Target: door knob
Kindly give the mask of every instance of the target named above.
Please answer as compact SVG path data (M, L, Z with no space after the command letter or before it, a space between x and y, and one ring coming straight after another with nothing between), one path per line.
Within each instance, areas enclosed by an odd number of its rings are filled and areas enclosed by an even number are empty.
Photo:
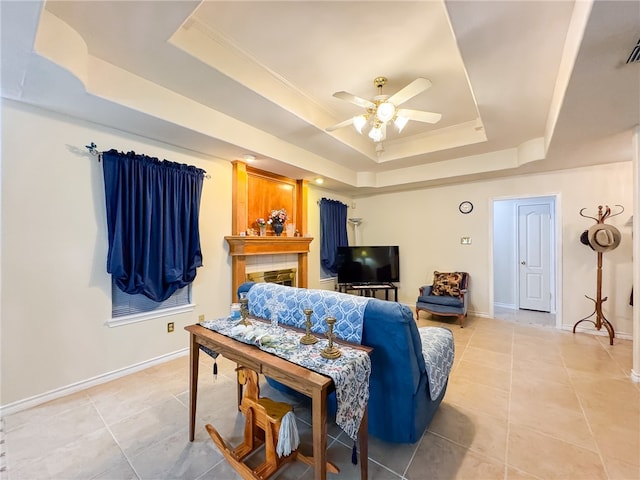
M525 261L521 261L521 265L526 265L526 262Z

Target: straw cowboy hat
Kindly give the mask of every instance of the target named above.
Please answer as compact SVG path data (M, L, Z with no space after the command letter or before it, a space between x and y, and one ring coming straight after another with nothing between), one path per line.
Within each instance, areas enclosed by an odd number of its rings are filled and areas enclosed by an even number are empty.
M620 231L614 226L602 223L597 223L588 229L588 240L591 247L598 252L606 252L615 249L620 244L621 238Z

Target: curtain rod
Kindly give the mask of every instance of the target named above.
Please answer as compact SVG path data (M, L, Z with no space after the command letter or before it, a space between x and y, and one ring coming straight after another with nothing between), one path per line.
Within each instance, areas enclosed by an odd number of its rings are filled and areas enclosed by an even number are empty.
M349 208L355 208L353 204L350 206L345 203L341 201L323 197L323 198L319 200L316 202L319 207L322 199L333 201L341 203Z
M100 157L102 153L102 152L97 149L97 145L93 142L92 141L89 145L85 145L91 155L94 156L98 157L99 162L100 161ZM209 179L211 178L211 176L205 172L204 178Z

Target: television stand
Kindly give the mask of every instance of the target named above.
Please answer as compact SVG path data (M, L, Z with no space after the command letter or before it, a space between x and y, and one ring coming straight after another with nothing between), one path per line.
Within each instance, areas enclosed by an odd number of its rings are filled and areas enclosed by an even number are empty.
M343 293L357 292L361 296L371 297L375 298L377 291L381 290L385 292L385 300L389 300L389 291L393 289L394 295L394 301L398 302L398 287L392 283L380 282L382 283L338 283L338 290Z

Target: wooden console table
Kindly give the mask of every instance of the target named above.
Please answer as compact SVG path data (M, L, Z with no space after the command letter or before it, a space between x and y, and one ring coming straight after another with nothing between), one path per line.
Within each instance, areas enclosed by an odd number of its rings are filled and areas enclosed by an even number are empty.
M335 387L331 378L320 374L261 350L254 346L243 343L198 325L184 327L190 334L190 373L189 440L194 441L195 429L199 358L200 346L204 346L241 365L272 378L312 398L312 415L314 479L325 480L327 472L327 429L326 418L327 396ZM365 480L368 475L368 425L366 408L358 434L361 462L360 460L361 479ZM241 386L238 385L238 402L241 396Z

